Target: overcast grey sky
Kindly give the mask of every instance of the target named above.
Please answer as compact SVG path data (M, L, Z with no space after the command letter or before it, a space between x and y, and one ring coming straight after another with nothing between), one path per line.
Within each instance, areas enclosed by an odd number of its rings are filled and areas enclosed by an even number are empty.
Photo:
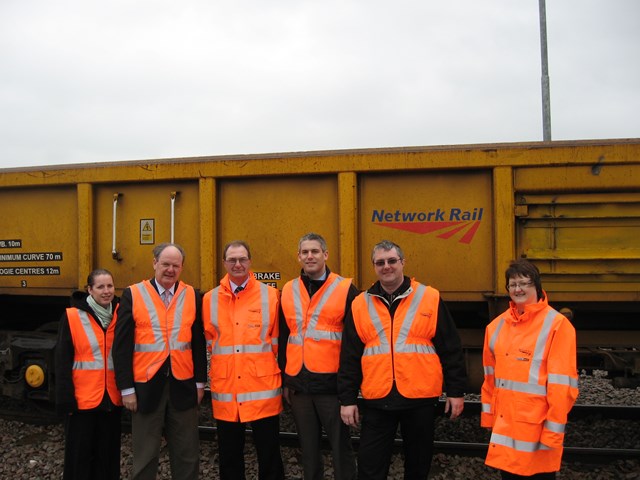
M41 165L209 155L542 140L538 0L394 0L227 0L0 0L0 168ZM640 137L640 0L546 0L553 140Z

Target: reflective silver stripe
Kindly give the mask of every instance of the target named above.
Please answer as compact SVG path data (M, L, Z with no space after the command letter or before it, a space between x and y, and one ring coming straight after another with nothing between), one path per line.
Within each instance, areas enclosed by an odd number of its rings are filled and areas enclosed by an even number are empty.
M481 405L481 411L484 413L490 413L491 411L491 404L483 403Z
M134 348L135 353L136 352L159 352L167 350L161 346L165 345L163 341L162 345L158 344L136 344Z
M556 423L558 422L553 422L549 420L545 420L544 427L545 428L550 431L557 433L562 434L565 432L565 428L566 424Z
M495 378L495 387L514 391L538 395L547 395L547 390L546 385L539 385L541 374L541 368L544 361L544 354L553 323L554 319L559 313L553 309L550 309L545 316L541 329L537 337L529 370L528 382L518 382L511 380ZM490 349L495 356L494 348L499 332L505 320L501 318L496 331L490 341ZM557 383L552 380L562 380L562 376L552 374L548 376L547 383Z
M492 366L484 366L484 374L487 375L494 375L494 367Z
M275 389L262 391L250 392L245 393L237 394L237 401L241 402L270 399L278 397L282 394L281 388Z
M407 338L417 314L418 308L426 292L426 285L419 284L409 306L396 340L395 347L396 353L413 353L436 354L434 346L414 344L407 344Z
M574 388L578 388L578 379L571 377L567 375L555 374L548 374L548 384L567 385Z
M143 281L134 286L141 294L146 309L149 314L155 343L135 344L134 351L139 352L163 352L168 350L163 333L163 329L159 319L160 317L149 291ZM171 303L175 304L172 329L167 332L170 350L181 351L186 351L191 350L191 342L182 342L178 341L179 333L182 327L184 306L187 293L187 287L181 290L176 292ZM178 289L180 284L175 288Z
M502 317L499 321L495 331L494 332L489 342L489 348L492 354L495 356L495 345L500 332L503 326L505 321Z
M292 292L294 304L295 320L296 325L297 329L297 333L295 336L291 335L288 342L301 345L303 342L302 338L303 328L303 319L302 302L300 290L300 283L303 282L299 279L297 279L292 282Z
M309 335L309 330L308 327L304 337L312 337L315 341L322 340L329 340L340 341L342 338L342 332L334 332L319 330L314 330L313 335Z
M408 308L394 346L396 353L406 353L437 354L434 345L414 344L408 344L407 339L413 323L416 318L418 309L424 297L427 286L419 284L415 291ZM365 297L367 301L368 312L376 331L379 332L380 345L365 348L363 355L373 355L389 353L390 349L389 342L383 329L381 320L373 303L372 296L366 293Z
M363 355L364 356L378 355L382 354L389 353L389 346L387 345L377 345L379 346L374 346L365 348Z
M218 310L220 286L216 286L212 291L210 297L210 309L209 322L216 332L216 338L215 342L209 341L212 354L220 354L227 355L233 353L233 347L222 347L219 345L221 333L220 332L218 317Z
M220 285L212 290L210 298L210 321L211 325L215 328L216 331L219 335L219 324L217 316L218 308L218 300Z
M436 354L435 347L429 345L415 344L408 344L410 345L405 345L403 349L398 353L410 353L431 354Z
M220 349L226 352L221 354L242 353L267 353L273 351L272 346L266 343L262 343L259 345L238 345L227 347L220 347ZM230 348L230 351L225 350Z
M233 401L233 394L229 393L217 393L213 391L210 391L212 399L217 401L224 402L229 402Z
M492 433L490 440L490 443L494 443L500 445L519 451L531 453L540 450L550 450L550 448L538 442L531 442L519 440L503 435L495 433Z
M372 295L367 292L364 293L364 298L366 302L369 315L375 329L378 333L378 337L380 345L376 346L366 347L363 352L363 356L386 354L391 351L390 344L374 305Z
M317 341L320 340L341 341L342 337L342 332L333 332L317 329L317 324L323 308L335 290L344 279L343 277L336 275L331 284L327 286L325 291L320 298L304 333L304 338L312 338ZM299 288L297 294L300 295Z
M270 320L269 313L269 294L268 296L269 287L265 284L261 282L257 282L260 288L261 296L262 320L261 339L263 343L266 343Z
M538 384L540 379L540 369L544 360L544 353L545 349L553 322L553 319L559 314L555 310L550 309L545 318L536 342L531 363L529 370L529 377L528 382L532 384Z
M154 336L154 342L145 344L134 344L134 352L161 352L167 350L166 344L163 337L157 310L148 290L143 282L141 282L133 286L138 289L141 295L147 311L149 313L153 336Z
M304 341L303 338L312 338L317 341L320 340L341 341L342 337L342 332L331 332L317 329L318 322L322 309L343 278L337 275L332 282L328 285L317 304L305 330L304 327L304 314L302 306L302 299L301 288L302 280L299 278L292 282L292 292L294 304L295 318L297 334L289 336L288 343L296 345L303 345Z
M218 298L220 286L213 289L211 294L210 315L210 323L217 333L215 342L208 341L213 355L230 355L234 353L263 353L272 352L272 345L277 345L277 338L275 343L266 341L269 324L269 287L265 284L258 282L260 288L261 298L262 319L261 328L261 343L258 345L245 345L241 344L228 346L224 346L220 345L221 336L218 318Z
M496 378L495 381L495 386L502 389L525 393L540 395L546 395L547 390L546 386L504 379Z
M180 351L184 351L191 350L191 342L175 342L173 346L172 350Z
M182 327L184 315L183 314L185 304L187 289L185 288L178 293L173 299L176 305L175 308L173 326L169 340L171 350L182 351L191 350L191 342L181 342L178 340L180 331Z
M94 361L90 362L86 361L74 361L72 368L76 370L100 370L104 369L104 359L100 345L91 324L91 320L88 314L82 310L78 310L80 320L80 324L88 340Z

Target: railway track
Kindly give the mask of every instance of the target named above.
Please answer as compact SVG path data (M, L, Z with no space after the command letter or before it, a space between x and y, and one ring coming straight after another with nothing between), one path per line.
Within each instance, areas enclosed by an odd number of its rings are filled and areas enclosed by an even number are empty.
M616 448L610 447L602 448L565 446L563 460L569 462L576 462L594 465L605 464L613 461L627 459L640 460L640 448ZM636 421L640 420L640 406L579 405L575 405L570 415L570 421L575 421L579 419L597 418ZM489 444L483 442L461 441L445 441L435 440L434 445L435 452L462 456L485 457ZM282 446L295 448L299 446L296 432L281 431L280 436L280 442ZM479 417L481 407L479 401L467 401L465 405L465 417ZM216 428L212 426L200 426L201 439L205 441L215 441ZM394 446L395 452L400 452L402 448L402 438L395 438ZM353 436L352 440L356 450L359 443L359 436ZM323 442L323 448L329 451L329 445L325 436ZM249 440L252 432L249 428L246 433ZM442 411L445 406L441 405Z
M640 460L640 449L602 448L565 447L564 451L563 460L569 462L576 462L588 464L605 464L613 461L625 459ZM436 441L434 443L434 452L462 456L485 457L488 447L487 443ZM282 446L297 448L298 444L297 434L290 432L280 432L280 442ZM215 441L215 427L206 427L200 426L200 438L205 441ZM402 448L402 439L396 438L394 448L396 452L400 452ZM352 441L356 450L359 443L359 437L353 436ZM328 439L323 438L323 447L329 451ZM247 437L251 438L251 430L247 430Z
M564 460L568 462L578 462L588 464L604 464L616 460L627 459L640 460L640 448L601 448L565 446ZM570 421L593 418L612 419L634 421L640 421L640 406L579 405L575 405L570 415ZM16 421L34 425L49 425L62 423L63 418L50 410L35 408L24 408L17 410L14 405L10 407L0 407L0 419ZM463 441L447 441L435 440L434 445L435 452L461 456L484 457L489 444L483 442ZM282 446L295 448L299 446L296 432L282 431L280 435L280 442ZM208 442L216 440L216 427L201 425L199 431L201 440ZM466 401L464 417L472 418L478 416L480 412L480 401ZM123 432L130 432L130 417L125 414L123 418ZM395 441L395 449L398 453L402 448L402 439L398 437ZM352 440L356 449L359 443L359 436L353 436ZM246 434L250 442L252 433L249 428ZM323 445L328 451L329 445L325 437Z
M597 405L575 404L569 415L569 421L594 416L610 419L635 420L640 420L640 406L603 405ZM463 415L479 415L481 410L481 402L473 400L471 401L465 401L465 406ZM444 405L442 401L439 409L444 410Z
M571 411L569 417L569 421L595 416L608 419L635 420L640 420L640 406L598 405L592 405L576 404ZM26 423L37 424L47 424L60 422L63 418L52 410L39 407L27 407L23 404L14 404L0 407L0 418L9 420L22 421ZM479 415L481 410L481 402L473 400L465 401L463 416L467 416ZM444 402L440 401L439 412L441 415L444 410ZM204 400L203 405L208 406L208 400Z

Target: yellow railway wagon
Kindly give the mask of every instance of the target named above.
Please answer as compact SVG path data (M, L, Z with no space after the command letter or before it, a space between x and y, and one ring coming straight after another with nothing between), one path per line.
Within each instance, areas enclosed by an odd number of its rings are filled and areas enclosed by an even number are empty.
M369 258L373 244L385 238L401 244L407 256L406 271L418 280L438 288L452 310L470 354L469 366L475 386L481 378L478 352L485 323L507 305L503 272L511 259L525 257L539 265L550 300L557 307L570 309L584 348L606 347L617 349L607 357L626 373L638 370L638 360L626 357L621 342L637 341L640 292L640 139L373 149L167 159L9 169L0 170L0 203L5 207L0 218L0 296L4 318L0 330L0 394L51 399L50 355L33 346L33 338L53 329L72 291L83 287L89 270L105 267L113 273L118 290L151 275L152 248L159 243L171 240L184 246L187 256L182 278L204 292L214 287L224 272L220 251L228 240L245 239L251 247L256 277L279 288L300 272L295 253L299 237L311 231L323 234L329 243L329 265L364 289L376 280ZM597 329L597 342L588 334ZM24 378L26 369L36 380Z

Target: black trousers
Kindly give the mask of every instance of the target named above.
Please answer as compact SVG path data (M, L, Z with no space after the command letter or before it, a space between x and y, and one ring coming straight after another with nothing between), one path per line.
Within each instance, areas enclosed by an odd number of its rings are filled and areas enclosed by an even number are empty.
M399 425L403 441L404 465L404 480L426 480L432 462L433 448L435 405L429 404L415 408L400 410L386 410L364 407L362 414L362 420L360 442L358 453L358 480L386 480L389 470L395 436Z
M120 478L121 415L121 408L110 412L80 411L67 416L64 423L65 439L64 469L63 478L67 480L115 480Z
M326 432L332 450L333 470L333 479L338 480L356 480L356 467L355 454L352 447L349 427L343 423L340 414L340 405L336 394L308 394L291 392L291 408L295 421L302 452L302 459L305 480L323 480L329 476L325 476L322 448L322 430Z
M279 416L277 415L250 422L253 433L253 439L256 449L259 469L258 480L284 480L284 471L279 442ZM241 480L245 478L245 467L244 452L246 429L246 423L216 420L221 480Z

